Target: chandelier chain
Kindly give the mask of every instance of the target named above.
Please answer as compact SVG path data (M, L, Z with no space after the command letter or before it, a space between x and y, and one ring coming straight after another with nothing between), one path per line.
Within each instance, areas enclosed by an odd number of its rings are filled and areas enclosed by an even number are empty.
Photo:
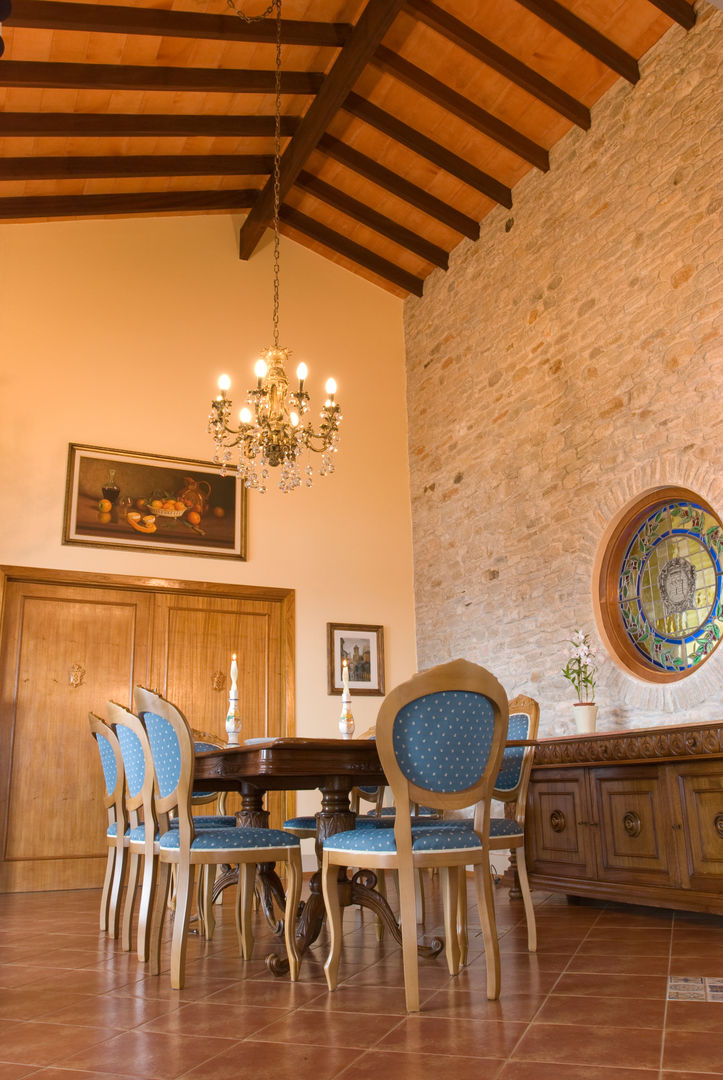
M279 316L280 242L279 233L280 187L281 129L281 0L276 0L276 53L275 76L275 128L273 190L273 201L274 213L273 228L274 236L273 269L274 290L273 297L273 326L274 348L279 348Z

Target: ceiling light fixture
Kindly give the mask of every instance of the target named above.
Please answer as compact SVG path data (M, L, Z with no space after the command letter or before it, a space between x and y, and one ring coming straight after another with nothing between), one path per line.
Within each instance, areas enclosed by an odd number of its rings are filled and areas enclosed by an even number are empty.
M231 385L229 375L222 375L218 381L219 394L212 403L209 418L209 431L215 442L215 459L223 476L235 470L246 486L264 493L270 469L280 467L279 489L288 493L303 484L312 487L313 468L308 462L302 476L299 459L304 451L322 453L319 475L324 476L334 471L333 456L337 449L339 427L342 417L339 405L335 402L336 384L332 378L325 383L327 398L321 410L321 423L318 430L302 420L309 409L309 395L303 387L308 373L306 364L302 363L297 367L298 389L290 391L286 370L290 349L279 347L279 235L281 130L281 0L273 0L262 16L249 17L237 9L233 0L228 0L229 6L246 22L257 21L275 12L276 20L275 111L275 139L273 173L273 347L264 348L254 367L258 385L248 391L247 405L241 409L238 429L231 426L232 402L226 395ZM234 464L234 450L238 446L238 461Z

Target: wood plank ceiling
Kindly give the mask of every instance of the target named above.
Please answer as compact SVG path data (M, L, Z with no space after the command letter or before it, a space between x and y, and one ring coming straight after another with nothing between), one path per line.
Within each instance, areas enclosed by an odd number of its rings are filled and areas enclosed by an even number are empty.
M531 169L549 170L549 150L574 125L588 130L592 105L620 78L634 84L639 78L638 60L674 23L689 30L696 18L688 0L332 0L283 0L281 232L400 296L421 294L424 278L436 267L446 268L449 253L463 237L478 238L480 221L498 204L511 208L515 184ZM249 259L272 217L275 20L246 23L221 0L128 0L124 3L80 3L69 0L14 0L2 29L6 48L0 63L0 222L149 214L248 212L240 232L240 256ZM267 9L263 0L237 0L242 12L253 17Z

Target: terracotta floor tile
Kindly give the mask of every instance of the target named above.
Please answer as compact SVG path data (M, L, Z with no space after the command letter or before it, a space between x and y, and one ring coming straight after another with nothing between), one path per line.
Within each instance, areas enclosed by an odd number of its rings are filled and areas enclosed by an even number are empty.
M234 1039L212 1038L197 1038L192 1035L170 1035L163 1033L134 1030L117 1034L107 1041L72 1055L67 1055L57 1063L70 1069L83 1070L101 1075L116 1074L132 1077L136 1080L173 1080L189 1070L237 1044Z
M237 1004L264 1005L283 1008L289 1010L300 1007L328 993L325 986L314 984L292 983L284 979L275 979L271 981L250 981L231 984L204 999L211 1004Z
M666 1019L666 1029L669 1030L723 1033L723 1002L705 1002L669 1001Z
M595 1026L655 1028L662 1031L665 1015L665 1001L660 1000L583 996L561 995L552 994L547 1000L535 1018L536 1022L550 1024L574 1024Z
M285 1009L268 1006L250 1005L213 1004L206 1002L194 1002L158 1016L143 1024L140 1030L183 1035L191 1034L195 1037L219 1036L234 1039L243 1039L283 1018L288 1013Z
M506 1058L525 1030L525 1023L476 1020L439 1018L432 1016L410 1015L397 1026L375 1049L400 1051L409 1053L458 1055L485 1058Z
M699 1031L666 1031L663 1062L663 1068L669 1070L705 1071L719 1075L723 1074L723 1004L717 1003L722 1012L722 1021L717 1033L706 1031L704 1038Z
M50 1024L38 1021L21 1022L13 1021L0 1021L0 1057L6 1062L23 1063L37 1066L55 1064L72 1054L102 1042L116 1034L111 1029L83 1028Z
M50 1023L71 1024L76 1026L110 1028L117 1030L127 1030L137 1027L158 1017L178 1010L180 1002L150 999L128 996L103 995L95 997L87 997L47 1015L43 1018Z
M554 988L554 994L591 995L595 996L664 999L667 994L668 981L666 976L659 976L615 974L597 974L584 972L562 973Z
M618 1068L605 1066L600 1067L587 1065L583 1066L535 1061L514 1061L506 1063L495 1080L658 1080L659 1074L658 1070Z
M67 993L62 995L56 990L46 990L35 987L31 990L21 987L0 992L0 1018L10 1020L32 1020L56 1012L64 1004L92 1005L97 998L89 995ZM68 1022L74 1024L74 1020Z
M352 1023L346 1013L332 1012L324 1014L323 1022L320 1022L319 1013L300 1009L265 1027L254 1036L254 1041L263 1041L315 1045L321 1049L329 1046L366 1049L374 1046L394 1028L404 1021L399 1015L387 1016L370 1013L357 1014Z
M669 960L667 952L662 955L632 955L628 953L614 953L609 950L605 953L584 953L580 951L571 959L567 968L567 973L589 972L611 974L644 975L644 976L667 975Z
M364 1054L347 1069L340 1080L367 1080L371 1077L383 1077L387 1080L428 1080L439 1075L441 1069L455 1080L496 1080L500 1067L500 1062L497 1058L488 1060L477 1057L446 1056L442 1060L440 1056L414 1053L369 1051Z
M531 1021L538 1011L541 1004L545 999L545 995L531 995L507 993L495 1001L489 1001L483 993L452 988L436 991L425 1001L420 1004L422 1014L448 1018L526 1022Z
M403 987L380 987L350 984L352 983L341 983L336 991L323 993L305 1005L305 1009L328 1011L372 1013L377 1013L385 1015L406 1015L405 991ZM420 988L421 1007L426 1008L426 1004L437 992L432 989Z
M662 1030L628 1027L610 1027L583 1025L548 1024L534 1022L514 1050L511 1058L592 1066L654 1069L659 1066L662 1037Z
M26 1065L0 1062L0 1080L23 1080L27 1077L39 1075L38 1069Z
M692 1072L688 1071L683 1072L664 1070L661 1074L661 1080L720 1080L720 1073L699 1072L699 1071Z
M295 1080L332 1080L341 1074L345 1067L355 1061L360 1055L360 1050L326 1046L321 1053L318 1046L311 1046L245 1041L232 1050L225 1051L184 1074L184 1080L281 1080L286 1077Z

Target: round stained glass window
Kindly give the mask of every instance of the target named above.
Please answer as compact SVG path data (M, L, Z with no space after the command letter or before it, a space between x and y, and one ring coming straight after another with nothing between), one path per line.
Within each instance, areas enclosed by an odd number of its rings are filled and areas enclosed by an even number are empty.
M640 501L618 522L608 543L601 563L598 613L604 635L617 660L630 671L652 681L673 681L689 674L712 654L723 636L722 576L723 546L723 525L710 506L692 493L670 488L664 496Z

